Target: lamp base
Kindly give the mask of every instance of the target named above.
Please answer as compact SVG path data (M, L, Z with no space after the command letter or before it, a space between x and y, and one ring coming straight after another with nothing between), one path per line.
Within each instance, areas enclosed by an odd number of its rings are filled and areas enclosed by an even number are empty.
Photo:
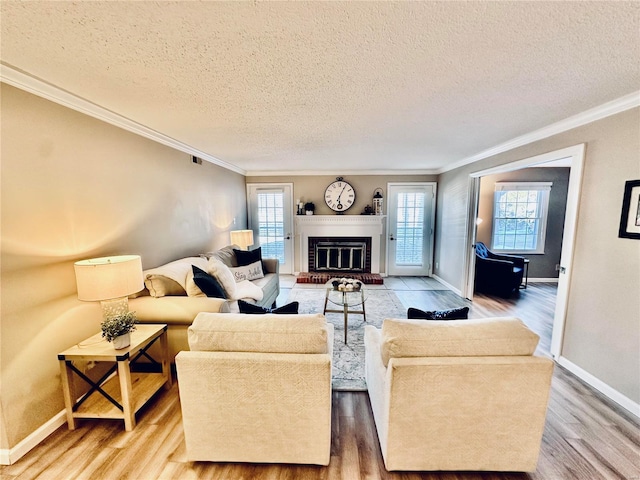
M122 297L114 299L104 300L100 301L103 315L103 321L113 317L126 314L129 310L128 303L128 297Z

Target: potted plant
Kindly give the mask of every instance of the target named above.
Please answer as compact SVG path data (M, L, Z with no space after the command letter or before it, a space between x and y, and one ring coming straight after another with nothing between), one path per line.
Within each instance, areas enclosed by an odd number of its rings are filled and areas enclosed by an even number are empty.
M315 204L312 202L306 202L305 205L305 211L306 215L313 215L315 210Z
M113 342L115 349L121 349L130 345L130 332L136 329L135 323L136 321L135 312L128 312L126 313L113 316L106 319L101 323L102 335L108 342Z

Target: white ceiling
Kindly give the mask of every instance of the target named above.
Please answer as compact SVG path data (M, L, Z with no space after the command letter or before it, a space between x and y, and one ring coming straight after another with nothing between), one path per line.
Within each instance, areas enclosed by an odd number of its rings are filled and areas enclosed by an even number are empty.
M156 131L249 174L290 171L327 172L442 171L491 148L640 90L640 2L302 2L35 1L23 2L1 0L1 62Z

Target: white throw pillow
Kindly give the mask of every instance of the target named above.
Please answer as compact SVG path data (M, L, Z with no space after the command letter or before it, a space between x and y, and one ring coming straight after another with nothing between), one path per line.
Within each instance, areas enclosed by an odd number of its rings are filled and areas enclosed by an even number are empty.
M236 282L240 282L244 280L249 280L249 281L265 277L262 268L262 261L257 261L249 265L236 267L231 267L230 269L234 276Z
M200 296L206 296L201 290L195 283L194 278L193 269L188 272L186 282L186 291L187 295L191 297Z
M228 298L236 300L236 282L233 274L228 266L227 266L215 257L211 257L207 265L206 271L217 279L227 294Z
M148 288L152 296L159 297L169 294L178 295L184 295L184 293L173 291L174 289L168 287L165 279L176 281L185 292L187 289L187 274L192 271L192 265L195 265L204 270L207 265L207 260L199 257L188 257L180 259L155 268L144 271L145 286Z
M244 280L236 284L236 288L235 295L232 300L244 299L248 298L253 300L258 301L262 300L264 294L262 288L254 284L248 280Z

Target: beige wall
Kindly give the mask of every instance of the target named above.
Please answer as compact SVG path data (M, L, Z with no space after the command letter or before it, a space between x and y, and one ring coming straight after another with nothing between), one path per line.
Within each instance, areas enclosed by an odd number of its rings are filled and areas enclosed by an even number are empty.
M437 177L433 175L343 175L336 171L336 175L298 176L246 176L247 183L293 183L293 200L299 199L304 202L312 201L316 206L315 215L335 215L336 213L329 208L324 201L324 193L327 186L341 176L353 186L356 193L356 199L354 204L344 215L361 215L366 205L373 206L373 199L374 191L378 188L383 189L384 205L383 209L385 216L387 212L387 182L435 182ZM386 241L383 236L381 247L380 262L381 272L384 274L386 253ZM299 271L298 258L299 252L295 251L296 264L294 266L295 271Z
M465 226L468 204L469 173L582 143L587 144L575 246L574 265L562 353L564 357L636 403L640 402L640 241L618 238L618 228L625 180L640 179L640 109L636 108L566 132L443 174L439 178L438 204L443 208L437 219L436 238L436 262L440 263L436 274L458 288L462 288Z
M0 449L11 448L64 408L56 354L99 330L100 310L99 305L77 301L73 264L76 260L113 254L141 254L144 268L150 268L180 257L210 250L228 244L228 230L246 226L246 197L244 177L206 162L202 165L192 164L190 156L3 84L2 88L1 163L1 294L0 314L1 426Z

